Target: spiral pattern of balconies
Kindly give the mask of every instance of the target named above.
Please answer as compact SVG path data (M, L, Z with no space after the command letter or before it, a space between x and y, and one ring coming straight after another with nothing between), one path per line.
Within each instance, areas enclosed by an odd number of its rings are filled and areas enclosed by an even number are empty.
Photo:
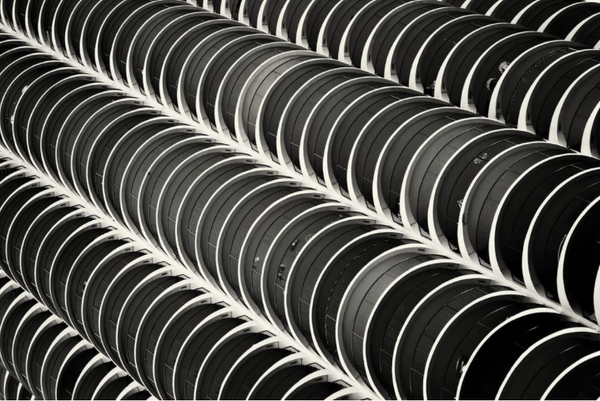
M600 118L598 114L598 69L600 40L600 30L596 29L600 20L600 4L574 0L536 1L493 0L489 1L463 0L442 2L431 0L374 1L370 0L307 0L303 1L287 0L225 0L202 5L234 19L339 60L464 108L591 155L598 156L597 148Z
M175 0L43 0L11 1L0 1L4 32L0 37L0 136L3 159L0 169L0 266L6 275L6 291L18 291L30 307L5 321L13 352L30 360L2 359L6 398L119 398L153 396L166 399L480 398L598 398L599 344L595 317L600 306L598 270L600 163L596 158L598 102L594 79L599 76L593 35L583 36L595 22L596 6L581 2L548 2L542 13L539 2L466 2L461 9L433 1L225 1L194 5ZM35 323L51 329L65 359L62 344L75 337L85 358L68 353L81 372L78 381L51 392L34 382L47 379L40 371L30 380L21 370L60 357L42 352L31 335ZM263 32L225 17L231 17L281 37ZM536 33L497 18L544 31ZM584 43L569 42L550 35L561 35ZM567 34L562 19L575 25Z

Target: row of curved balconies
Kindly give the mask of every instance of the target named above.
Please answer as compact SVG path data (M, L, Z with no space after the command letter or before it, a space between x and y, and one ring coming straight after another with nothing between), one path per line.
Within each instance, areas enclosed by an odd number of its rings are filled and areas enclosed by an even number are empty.
M600 38L588 39L564 32L566 20L576 23L577 31L588 32L587 24L594 26L600 18L600 4L570 0L554 1L530 1L468 2L461 8L437 1L407 1L337 0L296 2L295 1L214 1L209 8L340 60L453 104L590 155L597 156L600 131L600 53L577 42L559 39L559 35L593 46ZM303 53L301 47L279 42L276 38L178 0L137 1L106 0L99 2L68 0L52 3L32 0L21 2L4 1L4 22L70 57L140 90L143 94L199 120L204 129L226 130L241 141L247 140L262 151L271 151L280 157L274 136L290 95L277 90L278 83L294 93L312 83L317 73L343 66L328 59L318 62L314 53ZM253 111L245 110L249 123L234 120L236 103L227 102L230 95L236 100L242 91L257 93ZM268 61L273 70L253 75L254 86L234 83L243 70ZM286 96L274 118L273 126L264 127L261 104L270 111L269 99ZM498 20L502 18L542 31L533 32L522 26ZM488 5L494 7L496 17L483 15ZM220 98L216 95L225 79L229 80ZM350 103L362 93L343 95ZM227 119L212 114L221 112L233 115ZM364 77L354 70L349 75L354 78ZM201 99L206 91L210 99Z
M594 291L599 261L596 253L598 230L588 223L598 211L597 161L490 119L481 117L329 59L321 57L192 6L174 2L129 2L128 13L116 6L103 22L96 43L115 42L111 52L99 45L113 76L120 76L144 93L160 94L159 100L178 98L175 108L188 111L202 126L246 144L250 153L255 150L347 197L397 221L412 230L542 294L593 320L598 304ZM234 156L211 142L215 139L199 135L132 99L70 68L37 53L21 57L18 43L6 38L5 69L3 73L4 109L15 121L5 120L4 135L6 146L110 213L193 268L201 263L197 246L209 246L195 237L201 217L200 208L209 200L204 189L187 190L203 169ZM240 288L237 277L223 272L227 263L216 258L211 272L201 272L206 277L217 277L220 285L227 288L225 274ZM150 79L153 61L163 60L159 80ZM173 35L184 19L195 26L184 34ZM161 185L177 167L173 185ZM204 150L208 158L193 158L192 154ZM119 26L114 39L108 26ZM23 88L37 96L20 96ZM178 162L187 156L192 158L180 166ZM98 3L109 9L110 1ZM159 161L155 158L171 147ZM147 167L155 171L146 177ZM191 205L203 196L199 206Z
M468 10L433 1L408 1L401 5L392 1L347 0L316 2L308 13L327 16L313 25L312 30L316 42L308 45L322 53L467 109L580 151L597 156L598 124L598 96L595 88L600 73L598 67L599 53L578 43L561 40L552 35L574 39L564 28L595 14L595 20L600 19L600 4L573 1L503 2L513 12L522 7L513 23L503 23L495 18L478 14L486 11L483 4L477 7L477 2L468 2ZM230 17L249 23L242 15L233 13ZM277 14L265 15L266 21L277 18ZM520 25L526 25L542 32L532 32ZM576 38L591 46L596 46L581 38ZM505 9L498 3L496 11ZM320 4L326 9L321 11L316 4ZM306 15L301 8L295 12ZM281 32L281 38L291 39Z
M350 47L365 41L360 41L361 36L368 36L367 32L377 26L380 19L386 23L393 19L390 15L404 4L415 2L414 0L388 1L356 0L328 0L324 1L308 0L293 1L289 0L188 0L188 2L245 23L296 43L307 43L314 51L320 46L321 37L338 49L344 35L355 36L359 41L351 40ZM595 27L600 19L600 7L596 3L574 0L445 0L441 6L451 5L503 21L570 40L578 41L591 47L598 47L600 43L600 34ZM344 31L350 23L356 25L354 31ZM428 2L435 5L435 1Z
M2 367L0 367L0 399L5 400L31 400L33 396L28 390L5 369Z
M313 236L312 245L302 246L296 260L312 260L309 271L319 267L327 274L310 300L311 313L306 313L306 287L287 289L283 297L300 297L294 324L317 333L313 345L320 353L326 349L346 370L358 373L383 397L442 399L454 396L461 398L576 397L593 389L596 378L592 373L600 360L597 332L580 326L556 312L512 290L429 252L420 245L403 243L387 230L377 229L354 217L334 221ZM9 231L0 233L2 256L10 274L54 312L36 313L31 322L54 322L48 329L58 337L68 329L56 316L62 317L133 376L164 399L325 398L345 393L339 383L327 383L314 366L304 366L291 349L277 349L277 340L225 306L211 303L210 296L184 277L175 275L170 267L154 263L152 257L126 240L115 238L115 231L82 214L47 187L36 186L36 178L24 176L12 163L2 164L0 220ZM81 359L59 346L38 346L33 339L30 347L22 346L25 361L58 348L82 369L83 375L105 386L85 386L85 391L113 390L112 380L122 383L111 364L88 345L80 347ZM4 318L0 327L24 327L15 331L13 347L26 343L29 334L36 332L25 319L15 318L13 325ZM29 317L29 309L39 310L41 306L14 284L3 287L1 300L17 291L24 306L15 308ZM92 393L81 396L75 383L72 399L92 397ZM56 376L44 371L39 376L47 381ZM58 356L46 354L43 360L62 361ZM56 388L68 392L70 387L57 382ZM53 336L41 336L38 341L53 342ZM482 369L492 360L497 361L493 369ZM23 252L36 255L36 260L23 257ZM55 398L69 398L70 394L60 393ZM18 259L8 256L22 250ZM286 274L280 263L277 274ZM20 331L27 337L21 342Z
M109 391L114 396L119 387L130 387L117 373L114 365L94 349L98 349L153 393L164 399L306 399L343 398L357 393L342 382L329 382L327 373L318 366L304 363L301 355L291 348L280 349L278 339L228 305L216 301L192 279L183 276L129 239L120 237L117 231L94 216L88 215L53 188L49 187L9 160L0 164L0 241L2 269L19 284L6 285L6 307L17 297L28 305L18 310L27 313L31 308L36 313L30 317L50 331L34 342L31 337L37 331L28 322L19 320L23 315L16 315L10 327L21 331L0 332L4 338L15 338L11 346L30 370L46 361L54 362L61 375L39 368L36 378L56 381L52 391L66 391L71 393L49 393L50 386L29 382L35 396L53 399L104 399L96 392ZM93 359L94 379L103 385L102 389L83 383L79 393L64 384L63 380L74 380L79 369L86 372ZM76 364L68 373L60 361L70 357ZM25 374L25 367L15 373L22 383L34 374ZM76 329L90 344L74 334L63 321ZM34 301L34 297L47 306L54 315ZM10 371L16 369L17 363L10 360ZM60 354L49 354L55 347Z
M0 81L4 95L0 107L10 107L0 133L6 146L44 172L126 225L235 297L327 358L338 362L347 373L362 376L381 396L445 398L450 392L466 398L464 391L484 382L481 377L466 385L467 373L482 375L481 369L470 369L479 359L476 348L495 336L492 331L514 321L530 321L530 310L556 317L560 323L541 333L528 349L534 355L502 352L506 370L494 373L496 387L486 385L485 390L512 399L521 388L541 396L557 387L581 388L546 375L546 382L530 376L531 386L521 386L527 376L517 369L524 360L528 365L522 369L535 375L548 367L561 373L579 369L583 355L564 349L572 357L539 365L538 344L567 344L573 335L594 335L560 315L499 284L435 254L431 249L339 204L240 153L165 116L131 98L6 36L0 45ZM2 227L15 230L5 234L4 259L18 281L50 305L61 316L87 333L99 332L100 340L90 334L88 339L150 387L170 377L185 387L166 384L163 397L223 397L230 387L187 382L185 376L156 373L137 361L145 355L131 339L151 342L152 330L146 335L138 318L144 317L139 308L149 308L160 294L170 298L186 279L169 274L169 268L149 263L154 271L128 270L136 281L117 280L125 300L104 293L102 298L119 310L123 324L110 323L112 312L93 330L94 311L83 310L85 291L75 288L103 288L84 284L98 262L81 264L68 259L79 254L97 261L108 250L132 246L89 217L80 215L71 205L57 208L73 217L59 223L35 212L24 212L24 207L39 208L43 197L26 182L14 181L20 175L7 168L6 192L13 202L3 202ZM493 159L476 154L466 166L484 166L493 179L476 177L490 191L471 190L478 195L468 203L479 209L497 184L523 172L522 158L541 163L548 159L571 158L574 168L589 179L595 160L456 109L444 107L435 121L451 121L447 133L490 132L506 150ZM240 351L272 341L266 333L245 332L237 326L239 336L227 336L228 346L213 345L215 358L200 367L219 375L219 384ZM33 265L17 255L37 255L40 243L24 239L18 253L12 244L28 232L38 238L49 229L24 229L26 222L52 224L54 236L45 236L48 254L56 257L39 257ZM430 362L440 354L434 342L445 340L466 351L444 356L442 361ZM502 309L495 324L480 323L480 306L490 313ZM456 333L479 332L479 341L466 341ZM577 348L592 356L595 342L581 342L590 348ZM508 348L517 337L500 335ZM458 120L447 119L448 111L463 115ZM470 316L465 323L455 323L463 313ZM392 85L392 94L409 91ZM125 268L119 265L112 272L115 276ZM574 376L588 385L583 374ZM446 149L458 149L451 140ZM241 372L255 371L247 365ZM545 181L536 175L536 185ZM195 372L190 366L181 372Z
M0 372L0 392L5 400L16 399L20 400L39 399L148 399L151 395L107 358L100 353L59 318L38 302L5 274L0 273L0 333L4 339L0 348L1 367Z
M313 2L306 8L298 4L272 1L239 1L212 7L224 15L275 34L282 38L299 44L453 104L591 155L598 156L599 107L593 107L600 103L597 86L600 81L599 52L576 43L557 39L556 35L598 47L597 44L569 32L566 26L577 26L577 31L590 31L585 24L595 25L600 18L600 4L572 1L499 1L494 7L495 15L509 21L508 15L518 15L510 24L493 17L481 15L492 2L469 2L461 8L435 1L409 1L333 0ZM307 37L290 35L284 26L292 26ZM521 24L541 31L532 33ZM262 14L262 18L251 18L255 13ZM165 37L170 27L164 26Z
M99 398L131 388L131 379L118 374L119 369L71 330L57 316L68 322L105 354L163 399L198 399L319 399L353 395L339 383L328 383L316 366L305 366L292 349L279 349L277 340L226 305L212 303L209 294L194 286L193 281L178 275L127 240L117 238L114 230L87 216L10 162L2 163L0 227L11 227L0 234L0 246L6 272L49 307L53 315L7 277L0 291L0 304L8 306L0 319L0 331L4 338L14 338L0 349L1 360L39 396L61 399ZM312 244L303 245L295 261L311 261L309 270L320 266L325 276L311 300L311 313L306 312L306 287L287 289L285 295L289 303L290 294L301 299L291 324L316 333L313 346L322 353L325 347L346 370L359 374L382 396L435 399L460 398L572 398L597 393L597 368L600 361L600 344L597 333L492 280L427 251L421 245L403 243L386 230L370 226L354 217L333 222L313 236ZM74 383L71 369L82 374ZM45 361L40 371L33 360ZM10 258L20 250L21 258ZM304 318L313 319L307 327ZM35 260L24 255L38 255Z

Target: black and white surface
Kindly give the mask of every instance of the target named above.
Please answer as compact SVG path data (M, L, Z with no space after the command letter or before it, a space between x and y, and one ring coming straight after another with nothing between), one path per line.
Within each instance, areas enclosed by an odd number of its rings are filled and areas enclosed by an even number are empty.
M597 316L600 311L600 160L600 3L571 0L155 0L0 0L0 395L5 399L592 399L600 398L600 344Z

